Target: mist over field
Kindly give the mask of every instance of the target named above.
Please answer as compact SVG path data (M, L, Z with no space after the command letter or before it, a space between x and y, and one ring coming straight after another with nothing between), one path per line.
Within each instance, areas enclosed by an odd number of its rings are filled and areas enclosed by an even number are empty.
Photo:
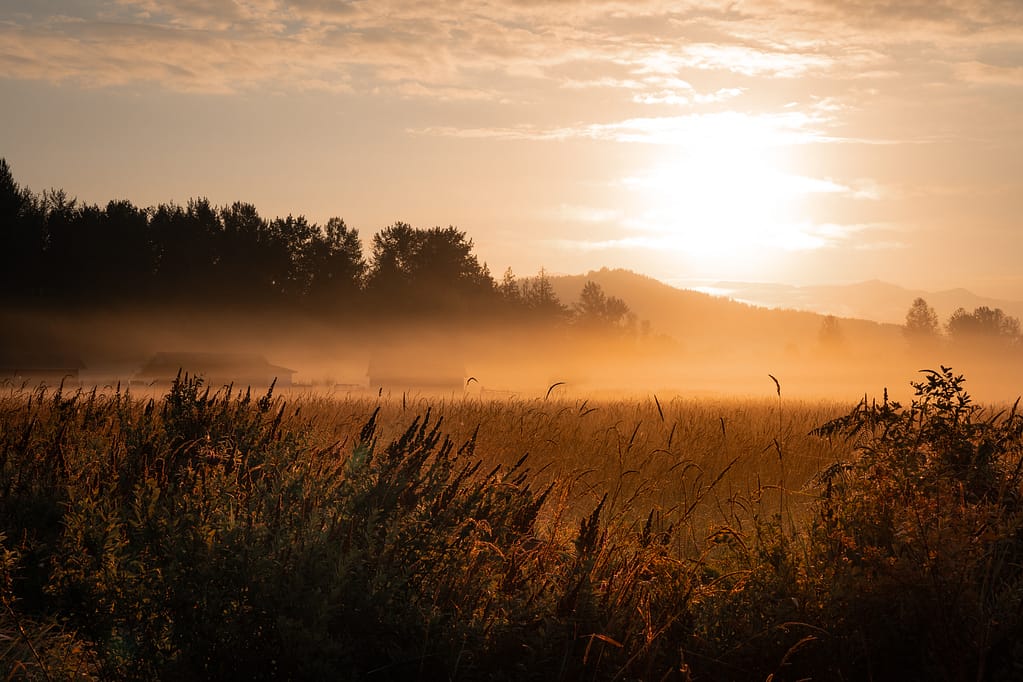
M891 305L903 307L903 324L751 304L670 286L632 271L604 268L581 275L517 274L508 267L499 278L479 259L472 236L454 226L423 228L398 221L367 238L337 217L320 226L299 215L266 219L249 203L215 206L203 198L141 209L126 201L111 201L104 207L81 203L58 190L38 194L19 185L6 161L0 160L0 202L5 228L0 234L9 263L0 273L3 333L0 339L0 369L9 381L143 387L168 385L179 370L204 377L213 388L232 383L333 392L418 392L442 395L542 395L552 387L572 395L771 395L776 378L787 397L856 399L865 392L901 391L919 370L951 365L970 374L975 390L990 400L1012 400L1023 383L1019 319L964 292L960 304L948 291L941 296L942 316L920 295L889 287L886 306L875 305L879 319L891 319ZM841 291L831 290L821 304L838 309ZM850 300L861 300L859 288L849 288Z
M278 377L279 387L330 393L383 391L488 397L541 395L556 382L560 393L578 396L689 395L771 395L776 389L769 374L777 378L786 397L856 400L866 392L878 394L887 387L893 396L902 396L919 370L951 365L969 375L975 394L987 400L1013 400L1023 385L1021 365L1000 349L943 344L914 349L898 326L850 320L835 320L835 338L827 338L824 317L801 313L760 310L708 299L702 303L715 310L681 320L662 318L657 322L678 331L670 335L652 324L644 335L622 336L528 322L491 320L483 325L464 320L423 321L381 320L337 325L283 312L257 315L210 311L119 312L85 314L3 313L8 357L34 356L43 360L70 357L83 363L77 377L68 376L67 385L129 385L136 391L157 378L141 371L156 353L168 353L183 371L208 376L211 368L189 359L197 354L262 357L270 364L294 371ZM253 378L214 373L211 380L242 383ZM165 387L174 376L165 370L159 386Z
M214 207L204 200L140 209L124 201L100 207L22 189L0 172L3 253L12 255L0 291L0 664L42 679L650 679L889 679L873 673L878 660L904 680L926 669L934 679L1000 679L1023 666L1017 645L1023 632L1023 418L1011 404L1023 383L1020 320L996 306L957 307L943 318L921 295L907 300L903 324L767 307L677 288L631 271L606 268L581 275L493 275L463 230L395 223L373 235L367 256L359 233L337 218L320 227L300 217L265 219L249 204Z
M1023 679L1023 105L1023 5L1020 0L901 2L410 0L42 0L0 4L0 682L195 680L421 682L849 682L998 682Z

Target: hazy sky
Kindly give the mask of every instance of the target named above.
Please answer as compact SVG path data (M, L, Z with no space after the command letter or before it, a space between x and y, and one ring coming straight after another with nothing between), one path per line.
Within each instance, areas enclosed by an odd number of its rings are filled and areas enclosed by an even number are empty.
M216 204L249 200L267 217L299 213L319 222L338 214L366 238L398 219L420 227L453 224L468 232L494 273L579 272L600 266L627 267L673 282L722 279L817 283L879 279L931 289L965 286L984 294L1023 300L1023 1L825 0L708 2L485 1L185 0L0 0L0 150L19 181L37 191L58 186L88 203L124 197L142 206L206 195Z

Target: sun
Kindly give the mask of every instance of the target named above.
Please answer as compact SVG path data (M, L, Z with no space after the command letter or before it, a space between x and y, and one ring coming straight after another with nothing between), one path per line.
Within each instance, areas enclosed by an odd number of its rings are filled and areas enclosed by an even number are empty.
M623 181L636 197L635 211L627 226L646 235L665 250L684 253L709 272L724 275L747 270L766 256L825 247L826 239L812 228L806 216L805 200L811 193L839 191L843 188L834 183L793 174L785 169L786 142L774 129L759 129L745 118L726 117L701 121L702 128L683 144L670 147L644 172Z

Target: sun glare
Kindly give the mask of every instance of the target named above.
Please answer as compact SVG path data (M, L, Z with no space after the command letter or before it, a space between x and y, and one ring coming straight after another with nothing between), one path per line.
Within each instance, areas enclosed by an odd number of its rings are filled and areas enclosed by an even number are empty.
M624 184L636 193L637 209L629 225L634 230L657 237L656 241L668 249L687 253L707 269L727 273L767 254L817 249L827 245L826 237L814 229L807 217L804 199L811 193L845 191L843 187L833 182L796 175L784 170L786 142L778 131L754 125L749 119L723 117L702 122L707 128L686 145L674 147L645 173L624 179Z

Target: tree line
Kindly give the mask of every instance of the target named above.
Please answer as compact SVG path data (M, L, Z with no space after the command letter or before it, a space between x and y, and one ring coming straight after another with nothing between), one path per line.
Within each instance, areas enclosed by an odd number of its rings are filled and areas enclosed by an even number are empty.
M989 347L1012 347L1017 348L1023 345L1020 320L1005 313L1002 309L980 306L970 312L961 307L957 308L942 326L936 312L923 298L917 297L908 310L903 330L906 337L912 344L920 346L933 345L945 340L962 345L981 345Z
M597 283L588 282L579 301L570 307L561 302L543 268L534 278L518 279L509 267L499 283L475 254L473 240L456 227L417 228L399 221L373 235L366 254L358 231L336 216L319 226L300 215L266 219L248 202L215 207L204 197L142 209L125 200L107 202L105 207L78 202L59 189L36 193L17 184L6 159L0 159L0 251L6 258L0 272L0 297L7 304L50 307L156 306L162 304L239 309L296 309L339 319L363 316L457 314L487 317L497 315L616 330L634 329L635 319L623 300L606 295Z

